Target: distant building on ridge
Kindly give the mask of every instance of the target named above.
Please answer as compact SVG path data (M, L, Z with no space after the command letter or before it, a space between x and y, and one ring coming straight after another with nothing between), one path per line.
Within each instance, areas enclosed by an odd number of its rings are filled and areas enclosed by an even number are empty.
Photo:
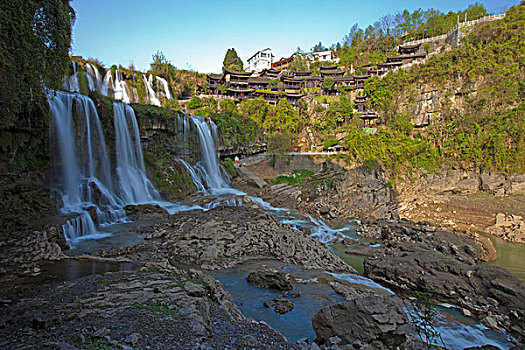
M245 70L248 71L260 72L266 69L271 69L274 57L270 48L266 48L266 49L258 51L247 60L248 65Z

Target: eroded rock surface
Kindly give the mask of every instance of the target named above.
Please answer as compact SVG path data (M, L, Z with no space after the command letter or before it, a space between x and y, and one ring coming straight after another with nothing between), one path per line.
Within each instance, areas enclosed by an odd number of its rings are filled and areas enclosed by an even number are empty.
M218 282L200 271L192 269L177 269L165 262L158 264L150 264L138 271L118 272L86 277L65 283L60 281L37 286L29 285L4 286L0 291L0 299L10 301L0 307L0 349L25 348L54 349L99 348L125 349L138 348L163 349L216 349L239 348L276 349L294 349L299 348L265 324L247 320L232 302L231 297Z
M506 215L502 213L498 213L496 216L495 224L487 228L487 232L509 241L517 243L525 243L525 223L522 217L517 215Z
M206 269L215 269L231 267L246 259L258 257L267 257L313 269L321 269L329 271L343 271L354 272L356 271L335 255L323 244L301 231L293 230L287 225L279 222L255 205L244 207L218 207L206 212L196 211L180 213L170 217L169 222L155 226L155 231L149 235L144 243L132 247L114 248L101 254L107 257L126 257L134 261L157 261L168 258L174 265L179 261L195 264Z
M362 166L348 170L333 168L310 177L306 180L304 184L290 185L285 184L275 185L261 192L261 195L275 206L279 207L296 208L301 211L320 216L324 220L334 222L342 222L348 219L363 219L398 218L397 209L397 201L394 189L387 185L381 169Z

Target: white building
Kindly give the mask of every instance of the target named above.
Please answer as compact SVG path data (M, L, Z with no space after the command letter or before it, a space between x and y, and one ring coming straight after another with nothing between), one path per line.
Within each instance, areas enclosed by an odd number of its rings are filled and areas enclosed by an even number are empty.
M247 64L246 71L254 71L259 72L265 69L270 69L273 62L274 57L270 48L266 48L266 49L258 51L247 60Z
M333 51L329 50L325 51L315 52L313 54L314 58L320 62L335 62L335 63L339 61L339 58L336 58L335 54Z

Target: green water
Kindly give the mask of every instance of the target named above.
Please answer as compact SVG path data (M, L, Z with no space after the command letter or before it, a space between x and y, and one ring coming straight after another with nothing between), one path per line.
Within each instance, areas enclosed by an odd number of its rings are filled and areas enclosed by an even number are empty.
M519 278L523 281L525 281L525 244L512 243L497 237L491 236L487 236L491 241L496 249L498 257L496 261L491 263L486 264L500 266L508 270Z

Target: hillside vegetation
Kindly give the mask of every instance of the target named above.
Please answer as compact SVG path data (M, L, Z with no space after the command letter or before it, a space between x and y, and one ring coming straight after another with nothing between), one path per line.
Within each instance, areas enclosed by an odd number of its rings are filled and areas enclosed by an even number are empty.
M431 57L426 64L414 66L410 69L389 73L383 78L374 77L368 80L365 91L370 97L373 107L380 113L386 128L373 135L352 134L345 139L351 151L351 155L360 159L377 159L392 169L401 164L432 169L445 164L496 170L506 172L525 172L525 105L523 101L525 90L525 28L525 5L520 5L509 9L505 19L486 23L475 28L459 47L453 48L442 54ZM425 128L413 130L410 114L406 114L400 102L413 103L423 86L431 86L441 92L442 98L440 117Z

